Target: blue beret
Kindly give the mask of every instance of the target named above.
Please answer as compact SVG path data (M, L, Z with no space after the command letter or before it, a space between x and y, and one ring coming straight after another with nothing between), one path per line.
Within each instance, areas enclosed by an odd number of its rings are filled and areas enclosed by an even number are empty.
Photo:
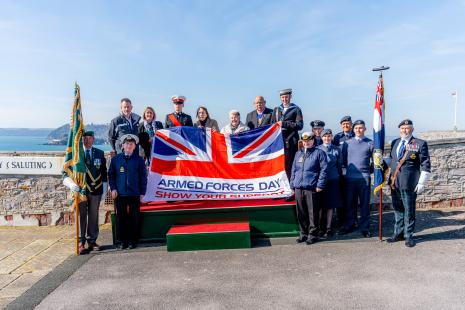
M362 120L356 120L355 122L354 120L353 126L355 127L357 125L364 125L365 127L365 122Z
M400 122L398 126L399 128L403 125L413 125L413 123L410 119L406 119L404 120L401 122Z
M323 121L319 120L315 120L311 122L310 123L311 127L314 128L322 128L326 125L325 124Z
M345 116L341 118L340 123L347 121L352 122L351 116Z
M290 88L286 89L284 89L279 92L279 94L280 96L290 94L292 94L292 89Z
M330 129L324 129L321 133L321 137L322 137L328 134L331 135L332 135L332 130Z

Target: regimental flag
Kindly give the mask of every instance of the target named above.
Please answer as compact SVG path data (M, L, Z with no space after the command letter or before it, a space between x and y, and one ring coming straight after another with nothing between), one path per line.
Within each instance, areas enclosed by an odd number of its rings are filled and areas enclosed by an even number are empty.
M373 191L375 195L379 189L380 190L384 184L386 179L387 169L385 164L383 160L384 146L385 142L385 112L384 89L383 78L381 74L377 86L375 103L374 107L373 126L374 149L373 153L374 173L374 189Z
M80 89L79 85L76 82L75 89L73 107L71 116L70 129L68 137L68 141L66 151L65 161L63 169L64 174L72 179L82 190L78 193L74 193L75 204L86 200L85 193L85 177L86 169L84 159L84 153L82 139L84 128L81 108Z
M176 127L157 131L152 147L152 156L147 191L145 197L145 201L191 200L255 199L277 197L287 197L292 193L284 169L284 147L280 124L262 127L236 135L225 135L214 131L210 128Z

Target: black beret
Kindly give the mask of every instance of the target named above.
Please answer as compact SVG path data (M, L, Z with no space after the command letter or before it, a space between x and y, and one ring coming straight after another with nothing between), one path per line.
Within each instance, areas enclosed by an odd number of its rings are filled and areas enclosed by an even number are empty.
M341 118L340 122L341 124L346 121L352 122L351 116L345 116Z
M325 124L323 121L319 120L315 120L311 122L310 123L311 127L314 128L322 128L326 125Z
M354 120L353 126L355 127L357 125L364 125L365 127L365 122L362 120L356 120L355 122Z
M410 119L406 119L404 120L399 123L398 128L399 128L403 125L413 125L413 123Z

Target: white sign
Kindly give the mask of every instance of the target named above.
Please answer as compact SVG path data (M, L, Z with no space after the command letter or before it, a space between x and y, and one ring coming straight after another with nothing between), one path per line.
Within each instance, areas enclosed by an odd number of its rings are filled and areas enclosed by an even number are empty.
M19 175L61 175L64 162L64 157L47 156L49 157L31 156L0 156L0 174Z

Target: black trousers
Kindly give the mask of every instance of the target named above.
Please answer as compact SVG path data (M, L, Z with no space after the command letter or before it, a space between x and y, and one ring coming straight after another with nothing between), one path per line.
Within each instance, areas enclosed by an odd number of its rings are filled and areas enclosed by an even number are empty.
M140 196L119 196L114 200L115 205L116 217L116 235L118 240L120 240L122 244L126 245L130 242L136 245L139 237L139 230Z
M319 197L319 193L310 190L300 189L295 188L296 208L297 218L299 225L300 233L300 237L310 237L308 236L318 237L319 205L318 207Z
M80 228L79 237L80 242L85 244L87 240L89 244L95 243L98 237L99 231L98 219L99 207L102 195L93 195L89 194L87 197L87 201L81 202L79 205L79 219L80 223L79 230Z
M288 180L290 180L291 175L292 171L292 167L295 155L297 151L296 148L298 147L294 146L292 146L288 149L284 148L285 162L285 169Z

